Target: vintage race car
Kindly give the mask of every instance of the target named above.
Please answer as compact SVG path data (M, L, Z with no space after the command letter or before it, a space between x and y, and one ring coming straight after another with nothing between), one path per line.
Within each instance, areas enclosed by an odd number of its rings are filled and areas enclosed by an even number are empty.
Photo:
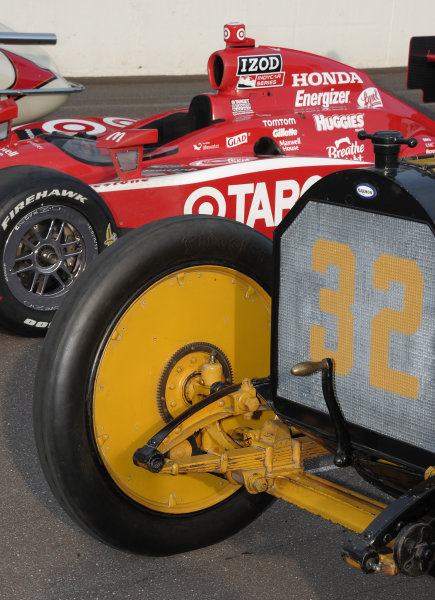
M398 164L399 146L414 147L415 141L390 130L359 137L376 148L375 166L334 172L312 185L275 230L273 242L246 225L214 216L178 216L157 221L134 231L98 257L65 300L48 333L37 370L34 404L35 437L41 464L56 498L78 524L101 541L130 551L156 555L182 552L225 539L254 519L277 497L354 531L342 549L345 561L367 573L418 575L435 574L435 410L433 354L435 344L434 199L435 184L434 159ZM262 551L255 552L255 539L264 547L265 535L252 537L257 569L266 571ZM338 484L335 468L347 468L346 486ZM363 494L355 470L372 485ZM328 556L313 556L313 569L328 561ZM311 471L321 459L327 463L315 476ZM292 520L282 524L292 536ZM377 497L376 487L390 496Z
M185 214L214 214L242 222L269 236L301 195L316 181L339 168L351 168L373 162L372 146L356 136L359 130L395 129L417 140L419 155L435 152L435 122L378 88L365 73L329 59L284 48L256 46L240 23L225 26L226 48L213 53L208 62L208 78L214 92L194 96L188 109L168 112L137 121L113 117L64 120L57 119L29 124L10 131L9 125L15 114L12 99L2 102L0 157L0 254L3 266L0 276L0 320L17 332L33 335L43 334L64 297L89 263L123 233L161 217ZM417 150L405 147L401 156L414 155Z
M0 23L0 53L0 98L11 97L15 99L18 105L18 116L13 120L14 125L34 121L56 110L65 102L69 94L84 90L83 86L66 80L59 74L56 66L50 57L39 48L44 44L57 44L56 35L39 33L34 34L14 32Z

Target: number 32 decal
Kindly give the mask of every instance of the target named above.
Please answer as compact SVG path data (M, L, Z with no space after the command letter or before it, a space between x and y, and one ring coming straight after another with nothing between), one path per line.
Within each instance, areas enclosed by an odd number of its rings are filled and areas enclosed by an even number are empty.
M371 320L370 342L370 370L369 377L370 385L387 391L414 399L418 399L419 380L417 376L397 370L389 366L390 336L391 331L408 336L413 335L421 325L423 301L423 276L416 262L409 259L383 254L373 262L372 285L375 290L389 291L391 281L403 284L403 307L401 311L383 307ZM312 360L320 360L327 356L334 360L336 373L343 376L348 374L354 363L354 316L352 311L355 295L355 256L349 245L318 238L313 247L312 270L326 274L328 265L338 266L338 291L321 287L319 295L319 307L321 311L337 316L337 345L335 350L325 347L326 329L318 325L310 325L310 351Z

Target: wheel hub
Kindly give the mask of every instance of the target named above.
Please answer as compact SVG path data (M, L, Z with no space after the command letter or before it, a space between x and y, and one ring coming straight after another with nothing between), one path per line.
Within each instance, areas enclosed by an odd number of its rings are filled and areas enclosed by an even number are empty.
M204 375L204 370L214 367L222 373L221 380L228 384L232 382L232 369L229 361L222 350L212 344L201 342L193 342L179 349L170 359L164 369L159 383L157 399L160 413L164 421L168 422L201 399L209 393L209 389L207 381L208 374Z
M397 537L394 547L394 558L401 572L411 576L418 576L423 575L429 571L435 563L435 531L428 523L411 523L404 527Z
M63 258L62 253L59 248L56 248L54 244L42 244L34 251L34 260L36 268L41 272L52 272L58 269Z

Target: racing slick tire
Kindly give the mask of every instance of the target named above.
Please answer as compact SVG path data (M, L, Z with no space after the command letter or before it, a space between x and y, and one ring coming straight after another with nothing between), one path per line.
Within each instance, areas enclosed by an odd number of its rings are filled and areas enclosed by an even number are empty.
M269 372L270 332L270 297L272 281L272 245L269 239L244 225L223 218L196 215L174 217L154 222L134 231L105 252L89 268L65 300L46 337L37 372L34 401L34 425L37 447L43 469L55 496L74 520L97 539L127 551L152 555L166 555L201 547L224 539L252 521L273 500L269 494L252 494L222 477L208 473L177 475L155 474L133 464L133 453L169 421L194 403L183 395L189 379L196 374L197 365L213 352L226 371L227 381L239 382L245 377L265 377ZM228 427L258 427L258 420L231 419Z
M105 246L116 239L115 226L109 211L98 194L80 180L55 170L32 166L18 166L2 170L0 186L0 255L1 259L0 282L0 323L16 333L31 336L45 335L54 314L78 277Z

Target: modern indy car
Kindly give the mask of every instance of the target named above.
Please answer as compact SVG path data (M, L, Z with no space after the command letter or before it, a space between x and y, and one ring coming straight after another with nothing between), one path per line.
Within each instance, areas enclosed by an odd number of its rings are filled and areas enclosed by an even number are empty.
M435 125L432 120L380 89L363 72L322 57L283 48L260 46L245 36L245 26L233 23L225 27L226 48L213 53L208 62L208 75L213 92L194 96L188 109L173 111L136 121L120 118L53 119L9 129L16 110L13 98L1 103L0 184L0 254L3 268L0 273L0 322L17 332L30 335L44 334L63 298L94 258L126 231L163 217L186 214L214 214L242 222L270 236L301 194L320 178L337 169L358 167L374 161L372 145L357 137L357 131L397 130L418 140L419 154L431 156L435 151ZM415 150L404 146L400 152L403 157L415 156Z
M435 517L434 274L434 158L399 159L404 150L415 150L417 138L405 138L396 130L362 131L356 139L374 149L375 165L343 169L324 176L304 193L274 231L273 243L261 233L234 220L208 215L183 215L156 221L130 233L98 257L65 299L48 332L38 366L34 402L34 424L39 458L53 493L73 519L90 534L111 545L134 552L157 555L181 552L217 542L246 526L277 497L351 530L341 552L346 562L366 573L415 576L435 573ZM352 472L345 486L311 472L319 459ZM373 493L363 494L354 486L359 473ZM386 493L381 502L377 489Z

